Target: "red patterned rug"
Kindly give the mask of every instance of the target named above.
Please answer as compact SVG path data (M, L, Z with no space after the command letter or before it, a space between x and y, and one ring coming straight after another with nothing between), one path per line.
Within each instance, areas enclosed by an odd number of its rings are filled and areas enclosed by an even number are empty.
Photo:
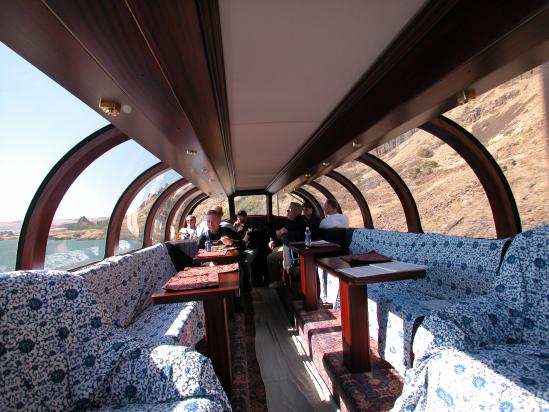
M339 311L322 309L321 310L306 312L302 310L297 311L296 322L300 337L320 375L334 396L340 398L340 406L342 411L386 411L390 410L401 393L403 384L403 379L391 365L379 357L377 343L374 339L370 339L372 369L371 373L350 373L343 361L340 315Z
M229 396L233 411L256 411L258 412L267 411L266 393L255 351L255 329L254 312L251 293L246 293L242 296L244 303L244 313L236 313L235 318L231 321L230 330L233 378L233 387Z

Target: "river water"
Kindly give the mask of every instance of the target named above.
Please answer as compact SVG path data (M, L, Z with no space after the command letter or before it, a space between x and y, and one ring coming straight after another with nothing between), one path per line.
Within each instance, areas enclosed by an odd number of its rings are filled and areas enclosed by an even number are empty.
M74 268L85 265L92 262L102 260L104 256L105 246L105 239L91 240L56 240L48 239L45 267L49 269L54 269L65 270ZM0 272L10 271L15 269L16 257L18 240L4 240L0 242ZM133 249L139 248L143 245L141 241L127 240L121 240L119 253L123 253Z

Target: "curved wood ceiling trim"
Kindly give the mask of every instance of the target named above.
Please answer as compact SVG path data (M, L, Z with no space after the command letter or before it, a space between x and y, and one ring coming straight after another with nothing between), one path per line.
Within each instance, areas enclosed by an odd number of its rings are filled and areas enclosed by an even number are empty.
M332 170L344 162L351 160L399 134L419 125L456 105L457 96L462 90L472 87L479 94L549 59L549 33L546 26L549 16L549 3L545 0L511 0L495 4L491 2L447 2L429 1L374 65L370 68L296 155L289 161L268 186L270 192L275 193L287 187L298 187L325 173L327 169L321 166L322 161L329 161L332 166L327 170ZM352 146L353 139L357 139L362 148ZM310 173L312 177L306 178L305 173ZM496 6L498 19L494 18Z
M374 170L386 180L391 186L400 200L405 215L407 226L409 232L422 233L421 221L418 209L413 195L404 181L397 172L386 163L377 157L369 153L366 153L356 159L358 161Z
M466 162L475 174L482 185L488 199L492 212L497 235L499 239L514 236L522 231L520 216L512 191L506 178L496 161L488 151L473 135L453 121L443 116L439 116L419 127L439 138L455 150Z
M197 2L207 60L217 109L226 162L232 186L232 191L226 194L234 193L236 189L236 183L231 142L230 124L226 82L220 17L219 10L219 4L217 0L203 0Z
M40 269L44 267L48 237L52 221L59 205L67 191L77 178L89 165L106 152L129 139L126 135L121 133L110 124L81 141L59 160L44 179L34 196L27 211L21 230L18 244L16 270Z
M202 202L209 198L209 196L203 193L201 193L191 200L189 204L187 205L182 214L180 222L180 227L183 227L183 225L188 215L193 213L196 207Z
M156 217L157 212L167 198L177 190L183 186L189 183L187 179L181 178L173 183L164 190L156 200L153 204L147 216L145 224L143 240L143 246L144 248L152 245L152 234L153 224Z
M294 191L297 195L298 194L304 198L312 204L316 212L321 218L325 217L324 211L323 211L322 207L314 195L302 188L299 188Z
M336 197L324 186L317 182L313 181L308 183L308 185L309 185L322 193L327 199L331 198L332 199L336 199ZM341 207L338 201L338 213L342 214L342 211Z
M165 241L170 240L171 225L172 225L176 215L182 204L194 194L200 191L198 188L194 187L189 190L182 195L177 201L172 208L168 216L165 229ZM177 233L180 230L182 226L179 226L179 221L176 230Z
M151 180L168 170L167 166L160 161L145 171L134 180L126 189L117 202L110 217L107 231L105 249L105 256L108 257L118 254L119 248L119 243L123 221L128 209L135 197Z
M366 200L358 188L347 178L343 175L335 171L332 171L326 174L326 176L334 180L340 184L346 189L350 192L360 209L363 222L365 228L373 228L373 221L370 210L366 201Z

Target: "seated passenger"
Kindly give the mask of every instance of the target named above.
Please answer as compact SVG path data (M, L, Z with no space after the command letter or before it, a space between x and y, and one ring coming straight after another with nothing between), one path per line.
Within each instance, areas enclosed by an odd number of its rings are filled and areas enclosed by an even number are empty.
M305 226L310 228L311 233L313 238L316 238L318 233L319 225L322 219L314 210L313 206L310 202L306 201L302 204L303 212L303 216L305 220Z
M238 247L242 246L243 242L238 239L239 235L230 228L221 226L219 213L213 209L207 212L206 223L207 221L207 230L200 236L198 244L198 249L205 249L205 241L210 241L224 244L225 245L234 245Z
M223 216L223 210L221 206L217 205L218 206L214 206L211 210L215 211L219 214L220 222L220 226L230 228L232 228L232 224L227 222L221 221L221 220ZM202 234L206 232L208 228L206 219L197 226L196 234L197 238L200 238Z
M284 258L283 247L281 246L277 247L277 241L281 241L285 245L292 241L296 241L303 240L306 225L305 218L301 215L302 211L302 207L299 203L291 202L289 207L287 210L287 218L289 219L284 225L284 226L275 232L276 241L272 236L268 247L273 251L267 257L268 272L269 272L270 287L277 287L280 283L280 267Z
M179 238L182 239L196 239L197 237L196 233L197 229L196 222L196 217L193 215L188 215L186 218L186 227L181 228L179 232Z
M324 205L325 218L321 220L319 227L320 229L339 228L349 228L349 219L346 215L338 213L339 204L338 204L337 200L329 198L331 199L327 199Z
M255 229L251 222L248 221L247 211L242 210L237 213L237 219L233 226L234 229L244 243L241 258L245 287L251 285L252 281L252 263L258 252L258 248L255 237L253 233Z

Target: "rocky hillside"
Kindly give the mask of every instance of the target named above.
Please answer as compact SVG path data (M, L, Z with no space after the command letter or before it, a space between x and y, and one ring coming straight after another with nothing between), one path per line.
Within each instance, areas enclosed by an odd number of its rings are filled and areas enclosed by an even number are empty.
M545 97L542 69L538 68L510 81L445 114L477 137L494 157L502 169L513 191L525 229L549 222L549 152L547 114L547 97ZM415 198L418 206L424 230L436 232L477 237L496 237L492 216L487 199L478 180L469 167L452 149L430 134L416 129L403 138L383 146L373 152L395 169L407 183ZM393 230L406 230L404 216L398 199L390 187L374 172L356 162L352 162L337 169L353 180L361 189L369 203L376 227ZM342 195L344 211L349 214L354 225L361 226L361 218L348 193ZM337 198L342 190L333 185ZM322 184L330 179L321 178Z

